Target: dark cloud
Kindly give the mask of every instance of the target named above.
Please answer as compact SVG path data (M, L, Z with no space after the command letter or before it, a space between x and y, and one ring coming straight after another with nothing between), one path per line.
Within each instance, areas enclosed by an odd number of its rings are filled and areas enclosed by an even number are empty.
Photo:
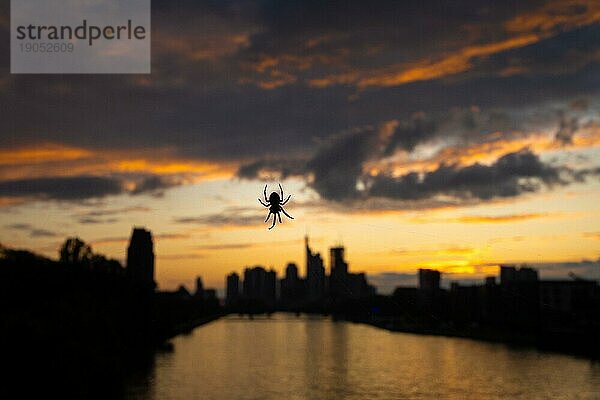
M17 230L27 230L31 229L31 225L30 224L22 223L14 223L16 224L11 224L4 226L7 228Z
M527 193L536 192L545 187L567 184L574 180L582 180L588 175L595 175L594 171L581 172L562 167L553 166L544 162L529 149L503 155L490 165L476 164L465 166L443 164L433 171L423 173L411 172L401 176L393 176L384 172L371 176L363 172L364 163L373 157L381 155L379 134L371 129L343 134L335 140L323 146L313 159L308 161L306 170L297 173L310 175L310 185L323 199L341 202L358 199L380 198L402 201L395 206L412 208L405 202L423 202L424 207L447 204L471 204L475 201L491 200L497 198L515 197ZM437 202L443 196L447 201Z
M84 212L77 215L78 222L82 224L94 224L113 223L118 221L119 219L113 216L115 216L123 214L127 214L137 212L148 212L152 210L148 207L138 206L134 206L132 207L127 207L112 209L95 209Z
M424 142L432 137L436 132L436 126L434 122L428 119L426 115L422 112L418 113L415 113L409 120L400 122L394 131L385 149L384 154L387 155L392 155L398 148L410 152L419 144Z
M30 235L32 237L55 237L60 235L55 232L44 229L35 229L31 230Z
M247 249L253 247L257 246L256 245L255 243L229 243L227 244L209 245L199 246L196 248L203 250L236 250Z
M246 164L241 165L237 172L237 177L244 179L253 179L264 173L269 174L276 174L280 179L284 179L290 176L298 175L302 171L306 170L306 160L290 158L292 159L273 159L259 160Z
M24 198L36 200L76 201L101 198L112 195L124 194L137 195L146 194L159 195L166 189L186 183L180 177L168 176L145 175L137 176L117 176L103 177L82 175L70 177L49 177L4 181L0 181L0 197L15 198ZM106 212L96 211L82 217L82 223L96 223L100 221L96 216L106 215ZM127 182L134 182L134 189L128 189Z
M565 262L547 263L534 263L530 265L540 271L540 276L544 279L564 279L565 275L571 272L581 278L599 281L600 280L600 276L598 272L600 269L600 259L596 260L586 260Z
M247 226L258 225L262 223L266 215L257 213L249 214L248 213L242 214L235 213L235 210L225 210L221 213L210 214L193 217L179 217L174 219L174 222L182 224L193 224L209 226Z
M560 118L559 127L555 135L556 141L563 145L567 145L572 144L573 138L579 128L579 121L577 117L570 117L566 116L564 112L560 112Z
M110 178L87 176L79 176L77 177L57 177L17 180L0 182L0 196L9 197L32 197L40 199L65 200L76 200L103 197L118 194L123 192L122 182L118 179Z
M55 232L46 229L36 228L30 224L24 223L16 223L4 226L9 229L24 231L27 231L30 237L34 238L47 237L55 237L60 235Z
M190 237L191 236L187 233L160 233L158 234L153 235L154 240L155 239L162 240L173 240L186 239Z
M381 151L378 132L373 129L362 129L345 133L335 137L323 146L307 164L307 169L313 176L311 185L324 199L348 199L354 197L357 193L356 187L357 183L357 177L361 176L363 163Z
M150 193L156 195L161 195L166 189L177 186L181 185L183 183L179 178L164 176L153 175L155 176L151 176L143 178L136 184L134 189L129 193L133 195L137 195L146 193Z
M523 130L522 114L562 102L589 97L591 109L600 89L598 22L580 26L565 22L549 33L536 28L540 41L466 59L467 70L389 86L368 85L357 89L360 79L373 79L409 66L426 66L474 47L491 46L527 32L509 30L506 23L515 17L539 10L549 2L485 1L463 0L447 4L417 1L399 2L389 0L373 3L356 0L338 1L158 1L153 4L153 73L147 76L95 75L26 76L8 74L9 40L0 41L0 107L5 111L0 122L0 150L51 142L92 148L131 150L173 149L175 156L242 163L238 176L251 179L261 172L275 172L284 177L298 175L310 177L309 184L327 199L355 198L365 162L401 151L408 152L432 140L475 142L491 132ZM0 195L56 199L83 199L126 193L120 177L101 178L95 185L88 185L90 177L72 177L0 182ZM181 183L179 179L153 176L137 179L132 194L144 193L157 194ZM398 120L396 130L384 141L369 137L381 123ZM538 13L534 21L562 15L564 8ZM332 76L339 79L330 85L316 86L314 81ZM569 124L557 138L569 141ZM272 83L268 90L256 82ZM8 4L0 7L9 16Z
M369 195L376 197L382 197L395 198L403 200L418 200L436 197L441 195L464 199L474 198L483 200L487 200L501 197L515 197L528 192L535 192L541 189L541 184L548 186L567 183L561 177L561 168L553 167L542 162L537 155L528 150L504 155L491 165L474 164L464 167L453 165L442 165L433 171L422 174L413 172L399 177L394 177L387 175L379 175L372 177Z
M150 212L151 210L150 208L142 206L135 206L131 207L127 207L112 209L96 209L85 212L82 216L91 217L103 217L116 215L123 214L127 214L133 212Z
M102 219L90 217L83 217L78 219L79 224L98 224L113 223L118 221L118 219L116 218L110 218Z

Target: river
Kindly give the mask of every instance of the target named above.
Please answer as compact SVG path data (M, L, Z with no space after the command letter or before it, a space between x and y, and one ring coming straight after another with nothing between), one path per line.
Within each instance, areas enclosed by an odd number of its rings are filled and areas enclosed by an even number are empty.
M330 318L276 314L270 318L259 317L252 320L235 316L223 318L196 329L192 333L172 339L173 351L158 353L150 369L131 380L128 386L128 399L227 399L236 400L423 399L600 399L600 363L571 356L466 339L417 335L392 332L361 324L334 322Z

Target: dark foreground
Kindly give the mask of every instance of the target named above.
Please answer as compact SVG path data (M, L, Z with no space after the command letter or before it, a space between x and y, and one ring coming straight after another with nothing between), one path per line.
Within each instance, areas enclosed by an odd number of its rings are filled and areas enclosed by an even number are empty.
M174 293L161 293L133 283L124 276L119 268L104 261L91 264L56 262L21 251L6 251L0 262L0 348L5 371L0 389L0 398L25 398L30 396L59 394L63 398L117 398L123 393L124 383L133 371L142 370L151 363L156 350L163 347L166 340L216 318L222 313L218 303L192 298L183 298Z

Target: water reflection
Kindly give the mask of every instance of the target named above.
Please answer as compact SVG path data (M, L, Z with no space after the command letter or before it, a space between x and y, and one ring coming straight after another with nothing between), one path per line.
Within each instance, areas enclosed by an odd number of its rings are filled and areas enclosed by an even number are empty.
M230 316L195 330L191 335L174 339L174 351L158 353L150 369L129 385L129 398L140 399L286 399L432 399L462 399L466 398L489 399L516 398L521 399L572 398L588 399L599 398L600 370L598 364L584 359L462 339L393 333L363 325L332 321L321 317L298 317L283 314L251 320Z

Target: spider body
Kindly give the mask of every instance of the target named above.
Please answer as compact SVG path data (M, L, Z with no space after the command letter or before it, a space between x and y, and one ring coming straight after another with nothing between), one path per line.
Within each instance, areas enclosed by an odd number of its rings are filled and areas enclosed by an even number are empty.
M270 230L275 227L278 218L280 224L282 221L280 213L284 213L289 219L295 219L287 213L283 207L290 199L292 195L289 195L285 201L281 201L284 197L283 189L279 183L279 185L281 196L276 192L272 192L267 199L267 186L266 184L263 192L265 203L259 197L258 201L265 207L269 209L269 212L265 221L266 222L268 221L271 215L273 215L273 221L271 227L268 229Z

